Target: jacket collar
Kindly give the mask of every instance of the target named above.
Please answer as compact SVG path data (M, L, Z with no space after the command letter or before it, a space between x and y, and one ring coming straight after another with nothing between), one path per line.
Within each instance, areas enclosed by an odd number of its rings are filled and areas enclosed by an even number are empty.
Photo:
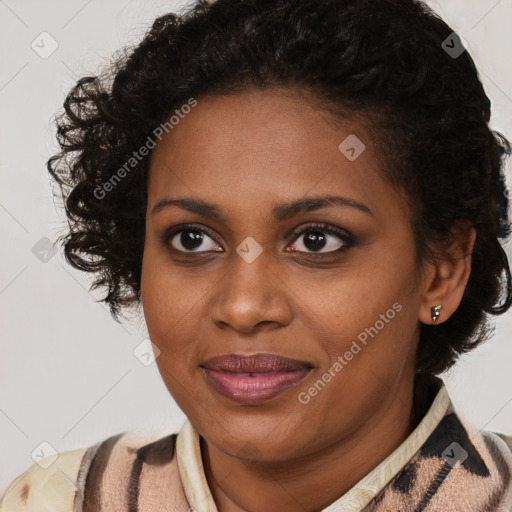
M442 380L436 377L431 377L431 386L438 391L434 399L423 418L414 430L401 445L344 495L322 510L322 512L360 512L404 467L411 458L418 452L451 407L451 402L446 388ZM177 463L185 495L192 509L197 512L218 512L207 482L202 462L199 435L188 419L187 420L178 435L176 442Z

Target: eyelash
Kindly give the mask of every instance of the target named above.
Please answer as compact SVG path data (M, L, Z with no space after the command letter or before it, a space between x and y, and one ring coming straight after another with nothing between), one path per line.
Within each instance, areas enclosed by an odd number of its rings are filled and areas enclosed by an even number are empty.
M344 253L356 243L354 237L345 231L324 223L312 223L304 227L296 230L291 234L294 242L303 235L311 232L318 231L336 236L345 244L338 249L324 253L320 253L297 251L292 252L315 257L324 257L335 254L338 255ZM185 254L200 254L208 251L200 251L192 252L181 251L170 247L168 242L173 236L183 232L191 231L202 234L206 234L211 238L219 245L212 233L208 230L195 224L183 224L174 227L165 232L161 241L162 245L174 253Z

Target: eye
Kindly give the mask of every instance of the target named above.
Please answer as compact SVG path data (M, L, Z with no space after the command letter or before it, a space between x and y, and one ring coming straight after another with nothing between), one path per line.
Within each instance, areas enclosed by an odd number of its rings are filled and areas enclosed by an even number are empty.
M291 252L302 252L308 254L340 253L352 246L354 242L351 236L343 230L324 224L315 223L298 230L293 233L294 240L299 239L299 242L291 246ZM173 250L182 253L222 252L223 250L218 243L215 242L213 235L209 235L207 230L192 224L185 224L173 228L164 234L162 241L163 245L169 247ZM327 249L321 253L322 249ZM302 242L301 237L304 237Z
M292 246L292 252L304 252L308 254L340 253L348 249L353 243L351 236L343 230L324 224L311 224L304 228L293 234L300 241ZM319 252L325 249L325 251Z
M181 225L179 230L174 229L164 235L162 241L164 245L169 245L178 252L184 252L182 253L193 252L222 251L219 246L207 232L203 228L199 228L193 225Z

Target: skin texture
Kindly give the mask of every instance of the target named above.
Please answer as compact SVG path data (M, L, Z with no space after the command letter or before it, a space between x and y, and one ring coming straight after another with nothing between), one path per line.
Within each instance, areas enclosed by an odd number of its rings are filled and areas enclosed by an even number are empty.
M164 137L153 152L149 176L146 235L142 274L142 304L151 341L162 351L156 361L165 385L201 436L205 473L220 512L320 510L346 492L405 440L421 419L412 417L414 359L419 336L419 322L431 323L430 307L443 304L438 324L446 320L458 306L469 275L474 234L472 229L454 231L453 242L435 264L419 265L415 258L410 216L404 193L384 180L382 158L361 121L336 120L307 103L305 96L276 90L246 91L227 96L199 98L197 105ZM240 405L218 394L208 383L199 364L212 357L227 353L250 354L267 352L309 362L314 368L298 386L258 405ZM397 302L401 308L307 404L298 399L343 356L360 333L372 326ZM344 196L367 206L371 215L353 207L336 204L277 222L271 211L278 203L326 195ZM307 234L293 235L293 230L305 228L314 221L347 231L355 241L342 253L333 252L347 243L336 235L323 232L327 242L318 255L306 244ZM196 198L216 204L226 218L222 221L171 205L152 215L153 206L162 198ZM207 230L198 254L181 246L179 232L162 244L165 232L185 222ZM367 147L355 161L349 161L337 147L349 134L355 134ZM235 249L249 236L255 239L263 251L252 263L245 261Z

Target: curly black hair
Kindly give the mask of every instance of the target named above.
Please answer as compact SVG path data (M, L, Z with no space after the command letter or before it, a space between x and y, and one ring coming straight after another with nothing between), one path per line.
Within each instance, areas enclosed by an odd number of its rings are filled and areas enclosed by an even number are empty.
M450 318L438 325L422 325L415 372L419 375L438 374L452 366L458 357L489 337L493 329L488 315L508 311L512 301L511 277L507 257L500 242L511 234L504 174L505 159L511 152L509 140L489 128L490 106L473 61L452 29L424 3L416 0L279 0L199 0L184 11L158 16L139 44L125 47L100 74L81 78L66 97L63 111L56 117L57 137L61 150L47 161L48 170L59 185L69 224L61 239L67 261L74 267L96 275L90 290L104 286L108 291L103 299L117 322L123 309L140 303L141 265L144 246L148 172L151 152L157 135L172 128L169 117L186 111L185 106L207 95L224 95L253 88L287 88L310 92L334 114L355 114L369 120L376 143L386 162L386 178L405 191L410 200L416 251L420 261L434 258L438 242L449 238L451 229L459 222L471 223L477 234L472 256L472 270L460 306Z

